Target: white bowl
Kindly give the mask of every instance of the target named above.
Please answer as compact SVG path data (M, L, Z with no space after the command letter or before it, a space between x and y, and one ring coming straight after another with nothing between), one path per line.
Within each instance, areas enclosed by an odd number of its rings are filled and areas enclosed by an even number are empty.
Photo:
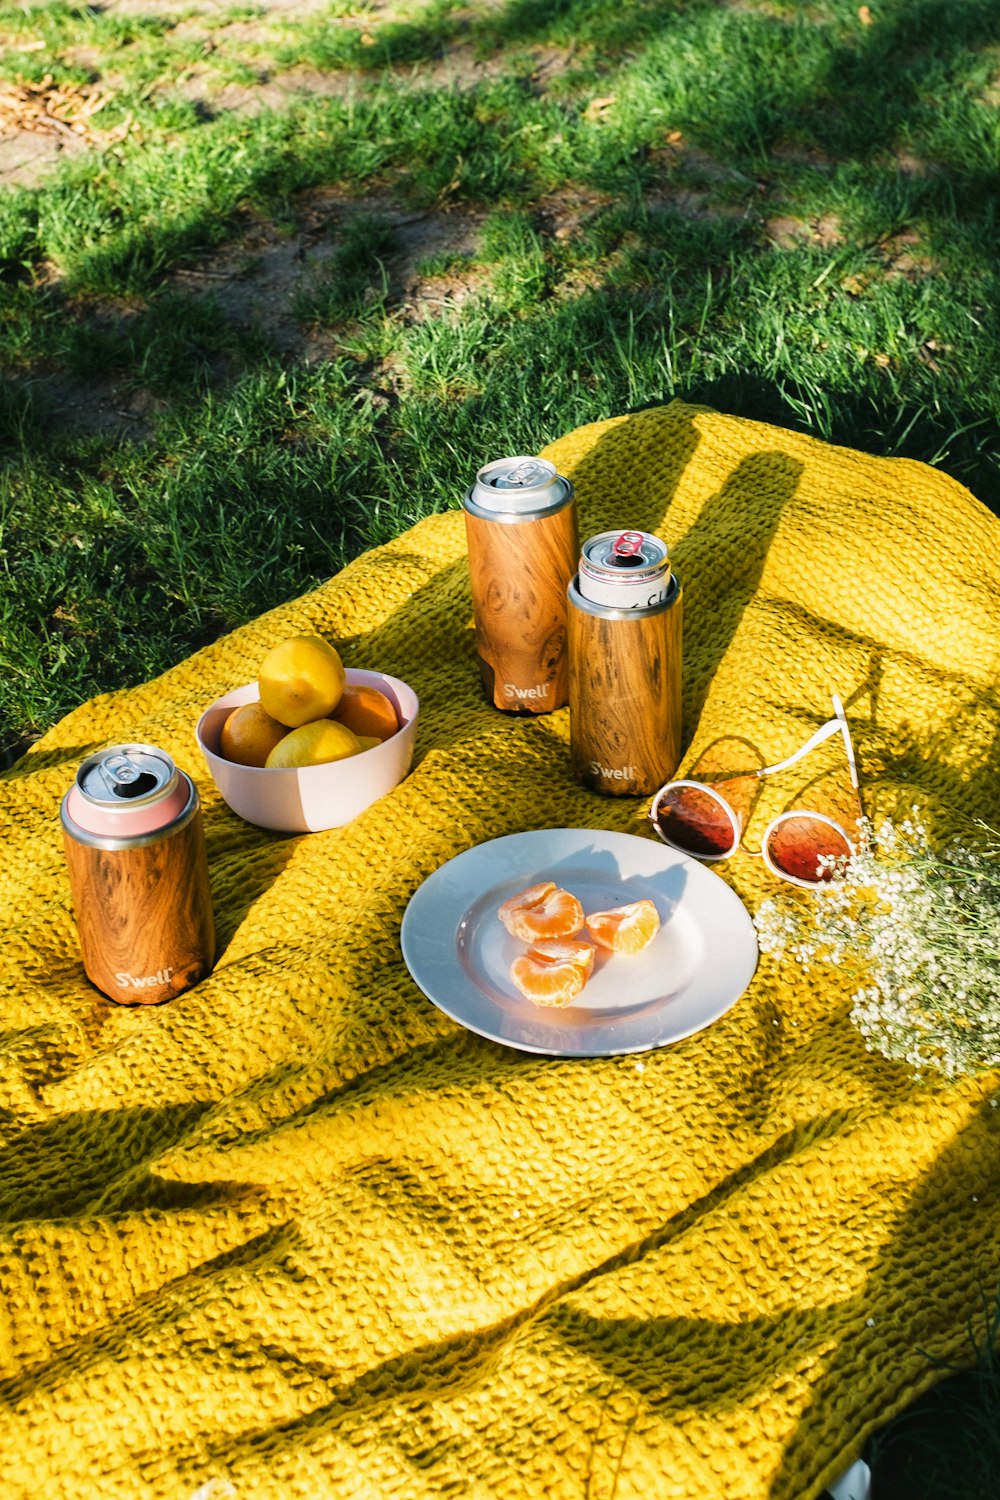
M221 697L202 713L196 728L196 738L216 785L229 807L248 822L260 827L290 833L308 832L344 826L393 788L406 776L412 762L419 706L416 693L403 681L377 672L347 668L346 683L377 688L394 703L401 728L384 742L343 760L300 768L260 768L243 766L225 759L218 751L222 727L229 713L236 707L259 699L258 685L254 681Z

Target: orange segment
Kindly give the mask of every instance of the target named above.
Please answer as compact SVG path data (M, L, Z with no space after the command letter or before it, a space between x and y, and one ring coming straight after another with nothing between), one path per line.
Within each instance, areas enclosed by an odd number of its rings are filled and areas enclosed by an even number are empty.
M646 899L641 899L616 908L586 916L586 928L598 945L615 953L634 954L643 950L654 938L660 927L659 915L653 901Z
M543 939L567 937L579 932L584 924L584 911L577 898L550 880L535 885L511 897L500 906L498 914L505 927L514 936L528 942Z
M537 1005L545 1007L566 1007L579 995L591 974L595 950L591 944L578 939L541 940L527 951L514 959L509 968L510 978L523 995Z

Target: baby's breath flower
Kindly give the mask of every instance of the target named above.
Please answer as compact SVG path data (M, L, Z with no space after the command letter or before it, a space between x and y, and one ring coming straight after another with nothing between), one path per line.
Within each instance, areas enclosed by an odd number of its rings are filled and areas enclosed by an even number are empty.
M870 1050L907 1064L921 1077L932 1070L953 1077L1000 1067L1000 836L983 825L986 847L975 850L956 844L935 852L920 821L910 817L895 825L888 819L866 828L858 851L806 900L777 898L764 902L755 919L761 952L793 958L806 972L817 962L858 973L859 985L852 997L851 1018Z

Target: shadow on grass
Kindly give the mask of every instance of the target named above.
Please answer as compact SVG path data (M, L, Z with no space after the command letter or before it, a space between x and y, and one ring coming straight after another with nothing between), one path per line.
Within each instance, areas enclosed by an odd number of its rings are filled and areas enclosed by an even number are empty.
M942 411L925 402L908 404L889 397L882 403L869 392L826 389L823 440L877 456L902 457L926 463L959 480L996 515L1000 517L1000 451L995 430L979 414L966 410ZM803 394L790 382L779 383L749 370L698 383L677 394L681 399L710 406L720 411L815 436L816 422L803 415Z
M0 377L0 449L6 449L11 518L0 515L22 648L6 626L9 685L33 671L55 686L16 706L0 746L18 745L84 695L145 677L269 606L293 596L420 515L455 503L477 464L499 451L528 451L584 422L681 398L870 452L916 458L951 474L1000 515L1000 472L992 414L976 408L978 372L1000 365L1000 330L990 307L979 308L980 344L934 377L917 360L942 308L926 308L930 276L871 315L908 326L899 378L860 365L856 382L841 355L780 368L766 331L752 340L762 301L794 310L808 331L819 265L761 244L762 186L742 169L773 171L793 189L811 175L769 152L786 141L854 163L879 179L865 212L882 214L878 234L915 221L945 240L957 223L969 235L970 303L995 275L996 172L970 158L935 171L918 187L892 164L896 140L929 130L928 89L954 69L956 109L969 103L959 64L1000 35L998 7L976 0L958 10L937 0L888 7L872 26L823 27L801 19L723 12L709 0L625 8L605 0L516 0L454 32L487 49L572 38L623 61L622 82L653 90L637 125L591 127L581 94L549 102L527 135L520 104L534 97L523 76L464 89L429 87L417 111L390 79L379 97L330 101L286 118L211 122L152 167L155 150L123 160L96 181L71 173L42 190L9 194L0 213L1 296L13 319L24 318L20 347L43 361L28 378ZM438 196L434 213L459 205L525 205L537 212L559 172L564 186L597 181L622 211L615 232L544 243L549 266L535 306L505 308L494 292L462 358L414 332L452 317L407 319L399 302L365 320L362 265L356 324L327 329L345 355L319 372L282 359L223 309L168 284L189 255L215 246L251 211L293 218L310 186L339 181L405 195L409 188ZM115 376L161 398L144 438L59 432L59 413L45 406L60 364L80 382ZM672 167L663 163L663 130L674 121L744 183L746 218L679 208ZM675 42L693 56L703 46L714 78L710 98L663 73ZM780 77L753 67L779 34L802 42ZM440 47L448 26L430 11L410 24L407 46ZM63 257L78 294L68 297L30 271ZM844 344L854 333L848 294L831 326ZM672 192L662 213L642 201L658 175ZM526 145L562 125L561 157ZM602 283L565 294L582 262ZM143 631L150 616L166 626L143 654ZM86 203L86 218L67 239L65 216ZM80 495L96 501L88 517L76 508ZM784 283L789 258L805 269ZM38 535L25 518L38 506Z
M1000 1372L996 1352L1000 1344L1000 1308L984 1296L979 1318L970 1319L968 1359L977 1361L974 1368L956 1371L955 1361L947 1364L929 1361L939 1381L893 1421L873 1434L865 1454L872 1471L874 1500L993 1500L1000 1491Z

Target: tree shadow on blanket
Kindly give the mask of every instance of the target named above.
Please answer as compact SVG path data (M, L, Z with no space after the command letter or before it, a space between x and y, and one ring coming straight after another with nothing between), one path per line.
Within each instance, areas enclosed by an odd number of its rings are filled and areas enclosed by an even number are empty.
M99 1373L110 1357L126 1362L137 1343L171 1330L189 1314L191 1302L210 1293L214 1283L237 1270L262 1271L293 1252L298 1238L294 1226L281 1223L261 1233L251 1234L236 1245L180 1266L173 1277L137 1296L127 1298L120 1307L109 1299L105 1318L87 1326L85 1332L64 1342L46 1357L26 1366L16 1376L0 1379L0 1401L15 1408L76 1381L85 1380L93 1369Z
M709 688L759 587L768 550L785 509L793 500L804 468L801 462L779 448L749 455L733 467L714 494L707 499L690 529L670 539L671 558L684 592L683 738L686 744L700 718ZM695 456L700 437L690 417L682 433L672 424L669 449L664 448L664 465L650 489L629 494L617 516L598 513L588 494L616 493L615 475L628 473L635 460L636 434L642 431L643 419L640 413L629 422L611 428L578 464L573 476L580 498L581 539L618 523L649 531L670 532L670 507L679 484Z
M995 514L1000 516L1000 479L994 435L980 413L964 407L954 412L936 412L918 401L904 402L895 395L881 399L871 392L824 388L825 421L821 424L803 417L803 405L809 405L809 392L797 391L792 380L782 384L745 369L665 393L635 410L651 409L674 398L746 419L757 421L880 457L906 458L929 464L966 486Z
M603 1372L605 1400L631 1392L637 1420L612 1440L623 1449L614 1455L624 1475L629 1470L627 1443L633 1426L647 1427L644 1416L683 1423L688 1417L734 1411L734 1427L746 1432L746 1409L759 1405L763 1460L767 1454L766 1429L782 1405L781 1388L796 1388L810 1367L821 1369L772 1485L773 1500L807 1500L821 1493L861 1451L863 1440L946 1373L933 1365L928 1354L975 1362L970 1323L987 1306L1000 1269L1000 1235L989 1214L982 1214L970 1244L968 1226L977 1187L1000 1170L1000 1123L988 1103L962 1134L942 1152L855 1293L841 1300L817 1305L789 1289L788 1306L773 1314L730 1322L693 1318L609 1319L596 1317L569 1298L552 1310L562 1338ZM942 1271L942 1250L953 1233L962 1233L962 1249L950 1275ZM859 1257L869 1248L862 1224L855 1231ZM758 1461L748 1445L745 1463ZM849 1223L841 1239L850 1241Z
M693 526L673 545L672 552L685 593L684 648L684 715L686 732L699 722L709 688L738 631L744 612L756 597L769 547L784 510L793 500L804 466L781 450L771 450L746 457L732 471L714 496L704 504ZM752 516L752 526L733 527L730 515Z
M203 1101L161 1107L70 1113L23 1130L5 1144L3 1190L0 1199L0 1223L22 1224L28 1221L86 1217L119 1211L140 1212L147 1208L180 1208L206 1202L223 1202L255 1190L250 1184L212 1182L190 1183L161 1180L151 1168L156 1159L185 1141L211 1106Z

